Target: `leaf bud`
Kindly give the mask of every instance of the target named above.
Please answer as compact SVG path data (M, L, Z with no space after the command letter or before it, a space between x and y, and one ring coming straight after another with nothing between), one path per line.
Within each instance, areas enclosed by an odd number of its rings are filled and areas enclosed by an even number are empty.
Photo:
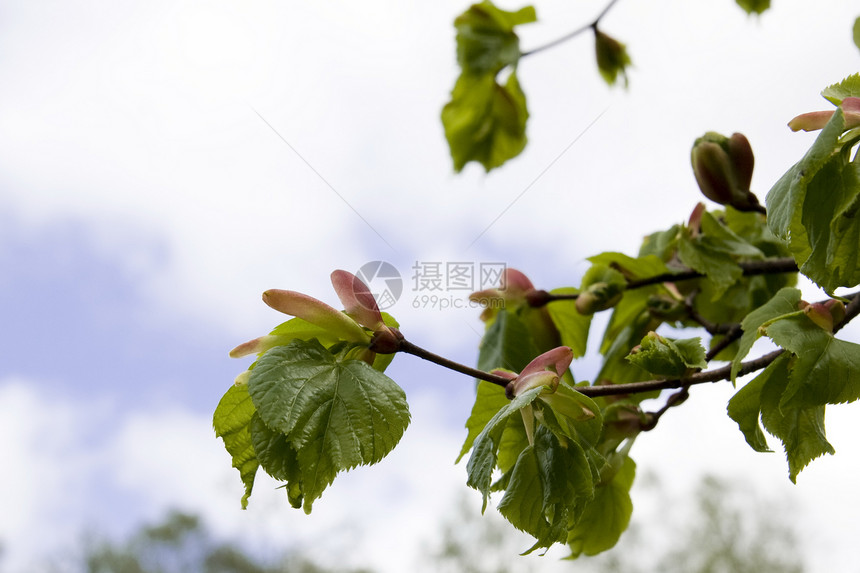
M683 301L676 298L668 294L655 294L650 296L646 303L646 308L651 316L665 322L675 322L683 319L687 314L687 308Z
M824 302L810 304L803 301L800 302L799 307L809 319L821 328L829 332L833 332L834 326L840 323L845 317L845 305L840 301L835 299L831 299Z
M614 307L621 299L623 295L623 287L617 284L602 282L598 282L592 284L579 294L576 300L576 309L582 315L590 315L600 311Z
M754 156L748 140L743 134L735 133L729 138L714 132L709 132L697 139L691 151L691 161L695 177L702 193L708 198L717 203L731 206L741 211L756 210L759 206L757 198L749 191L754 165Z
M373 351L382 354L392 354L398 352L400 348L400 342L405 338L397 328L386 326L375 332L372 336L369 348Z

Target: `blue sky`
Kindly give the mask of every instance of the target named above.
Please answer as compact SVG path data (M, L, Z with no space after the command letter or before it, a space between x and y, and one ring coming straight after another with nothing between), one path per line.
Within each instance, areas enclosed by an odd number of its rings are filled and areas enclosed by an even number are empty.
M335 267L355 271L366 261L387 260L399 267L408 289L392 312L415 343L471 363L481 327L475 310L413 309L410 270L415 261L504 262L527 273L542 289L578 283L589 255L606 249L634 252L644 234L685 219L698 199L688 165L689 145L706 130L746 132L758 157L753 183L760 195L813 140L783 127L797 113L827 107L818 90L857 70L860 59L848 33L857 9L848 0L829 2L827 10L803 1L782 2L760 19L748 18L729 0L706 3L621 1L605 21L606 31L628 43L634 62L629 91L610 91L600 82L586 38L522 63L521 78L531 106L530 143L524 155L490 176L475 167L453 176L438 117L455 77L452 19L467 3L221 2L7 2L0 9L0 262L6 271L0 277L0 444L13 470L0 479L0 533L10 571L38 556L37 533L50 532L50 548L69 546L84 527L117 533L174 505L203 513L223 535L258 535L276 548L289 536L323 552L364 540L355 560L398 571L413 559L426 516L441 518L447 500L465 488L464 468L453 466L471 399L471 381L400 356L389 373L408 391L415 419L402 444L382 465L352 472L325 495L309 518L291 510L269 484L259 485L248 511L239 512L240 483L210 425L213 406L246 362L226 358L233 345L265 332L282 319L260 302L261 291L274 287L303 291L335 304L327 276ZM707 468L793 496L809 511L811 553L826 558L835 538L860 526L844 500L856 501L852 483L860 456L849 440L857 431L842 408L828 411L828 433L839 454L817 462L790 488L782 455L754 456L723 412L731 388L704 388L635 447L640 464L666 472L680 492ZM522 32L525 47L538 45L594 17L602 2L536 4L542 23ZM575 365L580 379L592 376L594 360ZM348 522L350 535L325 535ZM844 337L860 340L855 326Z

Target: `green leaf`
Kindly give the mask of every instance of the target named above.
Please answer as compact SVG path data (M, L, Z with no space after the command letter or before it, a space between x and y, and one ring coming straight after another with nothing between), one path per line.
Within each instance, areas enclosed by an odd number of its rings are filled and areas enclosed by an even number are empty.
M682 231L681 225L675 224L668 230L653 233L645 237L639 251L639 257L651 255L655 256L664 261L669 261L674 253L676 244Z
M561 337L561 345L570 347L575 357L581 357L585 355L587 348L588 333L593 315L583 315L577 312L573 299L548 303L546 308ZM568 287L551 290L550 295L562 295L577 294L579 289Z
M802 272L829 292L840 286L853 286L860 282L860 225L857 214L860 209L860 163L848 161L851 143L845 144L840 138L845 126L842 110L837 109L806 155L777 182L767 195L768 223L775 235L787 241Z
M619 75L623 77L625 87L629 84L626 71L632 62L624 44L611 37L599 30L595 27L595 46L596 58L599 71L604 80L611 86L615 84Z
M309 514L312 505L339 472L361 465L376 463L391 451L400 439L410 419L404 391L388 377L359 360L339 360L315 340L307 341L296 340L286 346L276 347L263 355L252 372L248 385L250 396L265 425L284 434L297 453L304 495L303 509Z
M492 483L492 474L497 464L498 454L502 436L506 424L511 416L532 403L545 388L541 386L529 390L517 396L495 414L474 440L471 456L467 464L467 485L483 493L483 510L485 510Z
M582 449L575 442L563 447L558 440L546 427L539 426L535 434L535 443L522 451L511 473L505 493L498 506L498 511L517 528L534 536L538 540L529 552L539 547L548 547L554 543L566 541L567 523L574 521L579 511L594 495L594 486L588 461Z
M721 251L739 257L760 258L764 255L757 247L751 244L745 239L737 234L728 226L722 223L715 217L713 213L706 212L702 214L701 221L702 240L712 248L717 251Z
M678 255L683 263L697 272L703 273L714 286L712 299L716 300L741 278L743 272L736 260L737 257L763 258L762 252L722 224L710 213L705 212L701 219L701 234L694 236L687 230L682 233L678 246Z
M727 408L728 416L737 423L747 442L756 452L771 452L759 423L761 411L761 389L769 378L772 370L782 367L778 362L787 360L787 356L782 355L769 365L761 374L737 391L729 401Z
M610 481L596 488L594 497L585 507L575 526L569 531L567 542L572 552L569 558L574 559L583 554L592 556L614 547L621 535L628 527L632 510L632 502L629 494L635 475L635 463L628 457L624 456L623 463L618 471Z
M595 401L562 382L558 386L554 393L541 394L539 404L542 414L546 415L546 406L552 410L562 436L573 440L581 444L586 449L595 446L599 441L603 428L603 422L600 408Z
M833 156L810 181L807 188L807 198L804 202L801 221L806 230L811 250L810 256L800 267L801 272L830 292L841 286L852 287L860 283L860 223L857 219L860 212L860 163L848 163L845 154Z
M685 376L692 369L701 369L706 368L705 351L700 338L681 339L675 340L661 336L652 331L644 337L639 348L626 357L631 362L657 376L673 378L679 378Z
M534 358L540 354L533 342L527 326L522 322L518 316L503 309L499 311L495 319L485 333L480 345L478 363L478 369L485 371L501 368L515 372L519 372Z
M303 495L301 483L301 471L298 464L297 453L285 435L266 426L259 414L255 414L251 423L250 430L252 443L260 464L266 472L275 479L287 482L286 487L289 501L292 507L301 508Z
M470 415L466 422L467 436L456 461L459 462L466 453L471 449L475 439L495 414L509 403L504 388L486 381L478 382L476 398Z
M860 399L860 345L838 339L812 322L807 316L803 314L782 319L766 327L766 333L776 344L796 355L789 382L778 407L804 407L851 402Z
M835 105L841 105L843 99L847 97L860 97L860 73L855 73L839 82L825 88L821 93L823 97ZM854 22L854 38L856 44L860 35L860 17Z
M634 258L619 252L605 252L598 255L590 257L586 259L594 264L602 264L620 272L624 278L625 277L629 280L635 280L647 278L663 274L671 271L657 255L649 254Z
M794 288L783 288L768 302L748 314L742 322L743 334L739 342L739 348L732 363L731 374L731 380L735 381L743 360L748 354L754 343L761 335L759 328L765 323L798 311L798 305L801 299L801 294L799 290Z
M826 439L824 428L824 406L798 407L781 405L791 375L792 361L783 356L776 359L760 376L765 378L760 391L761 401L761 420L768 432L780 439L783 443L789 467L789 476L792 482L796 482L797 475L812 460L826 453L832 454L836 452Z
M597 376L595 384L604 384L608 382L617 384L635 382L646 380L652 377L648 371L630 362L626 358L632 348L641 342L642 337L659 325L660 321L651 317L647 310L641 310L639 314L623 327L613 339L609 341L610 345L605 354L604 362ZM660 392L636 394L634 399L638 400L657 397L655 396ZM625 294L622 304L635 295L642 289L637 289Z
M638 325L636 330L638 334L633 336L631 343L624 351L625 356L629 349L638 344L640 339L650 330L656 329L661 321L651 318L647 311L649 298L661 289L657 285L653 286L626 291L622 299L614 308L608 325L605 330L600 350L604 354L608 354L610 347L617 342L623 330L632 325ZM639 332L642 328L646 328L644 332Z
M726 252L719 250L715 250L709 245L686 236L679 243L678 255L683 263L696 271L706 275L715 286L714 297L718 298L743 275L742 270L735 260Z
M853 27L853 40L856 46L860 49L860 16L855 21Z
M490 73L476 76L464 72L458 79L452 92L451 100L444 106L441 117L456 172L460 172L469 161L479 162L488 172L521 153L527 142L525 130L528 117L525 95L520 87L515 71L511 71L504 85L499 85L496 74Z
M506 66L515 66L521 55L518 35L513 31L515 26L536 21L536 13L533 7L527 6L515 12L511 12L499 9L487 0L479 4L475 4L456 18L454 24L457 31L457 60L463 72L474 75L494 75Z
M736 0L736 3L748 14L760 14L770 8L770 0Z
M250 425L256 411L249 395L247 386L230 386L220 401L214 413L213 422L216 436L223 439L225 447L232 458L232 466L239 470L241 479L245 487L245 492L241 500L242 508L246 508L252 491L255 477L259 464L251 439Z
M327 330L321 327L308 322L303 319L297 317L289 320L275 327L269 334L285 338L283 344L287 344L293 339L299 339L304 340L317 339L322 344L327 347L336 343L340 340Z

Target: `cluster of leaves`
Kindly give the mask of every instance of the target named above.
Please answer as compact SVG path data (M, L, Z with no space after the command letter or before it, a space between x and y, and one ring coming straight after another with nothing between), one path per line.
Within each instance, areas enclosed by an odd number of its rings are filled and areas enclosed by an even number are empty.
M498 8L489 0L484 0L479 4L475 4L456 18L457 59L461 72L451 93L451 99L442 110L442 121L456 171L460 172L469 161L476 161L489 171L521 153L527 144L526 129L528 114L525 94L520 85L516 71L521 58L539 50L523 53L515 27L537 21L534 6L526 6L517 11L506 11ZM632 63L624 45L597 28L599 18L576 33L588 30L594 32L596 60L600 74L612 86L621 76L627 84L626 68Z
M755 451L769 451L761 426L783 443L791 481L814 458L833 451L824 433L824 406L860 399L860 345L834 337L841 327L860 313L860 293L837 297L835 290L860 285L860 161L855 150L860 140L860 73L824 90L835 111L806 114L792 121L793 128L823 130L807 154L772 187L763 206L748 188L753 168L752 150L743 135L708 134L695 143L691 159L702 192L725 207L711 212L699 203L688 220L646 237L636 257L614 252L595 255L579 286L538 291L523 274L508 268L501 287L473 294L475 300L498 299L482 316L486 326L475 371L431 354L406 341L392 318L381 315L367 287L342 270L331 276L346 309L343 314L299 292L267 291L263 297L270 306L297 317L233 351L238 355L257 353L257 360L229 389L216 409L214 424L245 484L244 507L259 467L283 483L290 504L308 511L339 472L378 461L396 446L410 419L403 390L383 373L395 352L409 352L480 379L459 460L469 453L467 484L483 493L484 510L492 493L502 495L496 507L510 523L537 539L530 551L565 542L574 557L599 553L613 547L628 525L632 508L629 492L637 467L629 454L636 437L654 428L666 410L683 402L691 386L762 371L733 397L727 410ZM458 55L462 73L442 116L457 171L473 159L489 170L519 153L525 145L526 105L515 72L522 55L514 27L536 20L532 7L506 13L486 1L472 7L456 19ZM568 368L572 359L586 354L593 313L612 309L599 349L604 361L593 383L576 380ZM598 30L599 18L587 27L595 32L598 64L607 81L613 82L629 63L624 47ZM796 285L798 270L823 288L830 298L813 304L803 301ZM759 359L743 362L758 337L767 336L780 350ZM668 388L679 388L658 412L645 412L641 403ZM667 326L693 335L675 339L656 332ZM768 2L739 2L749 12L762 12ZM707 371L714 360L731 364Z
M612 0L595 20L551 44L525 52L521 50L516 27L538 21L535 9L531 4L515 11L504 11L488 0L471 6L455 19L457 51L457 61L461 71L452 91L450 101L444 106L441 117L456 172L460 172L471 160L480 163L487 172L502 165L522 152L527 143L526 126L529 115L526 98L517 76L517 68L522 58L587 32L593 33L596 64L601 76L611 87L623 78L624 87L628 85L627 69L633 64L625 45L599 28L600 21L616 1ZM737 4L749 14L761 14L770 7L770 0L736 0Z
M374 338L347 313L342 314L321 302L301 294L287 291L267 291L264 297L268 304L285 312L300 315L278 326L268 335L239 346L232 354L237 357L255 351L259 357L225 394L215 410L213 422L217 437L221 437L246 488L241 505L246 508L259 467L284 484L290 505L310 513L314 502L341 471L376 463L391 451L400 440L410 420L405 394L397 384L383 373L394 355L373 352ZM335 271L331 277L344 303L379 333L390 335L398 325L390 316L381 314L375 306L364 308L359 304L367 289L356 289L356 278L343 271Z

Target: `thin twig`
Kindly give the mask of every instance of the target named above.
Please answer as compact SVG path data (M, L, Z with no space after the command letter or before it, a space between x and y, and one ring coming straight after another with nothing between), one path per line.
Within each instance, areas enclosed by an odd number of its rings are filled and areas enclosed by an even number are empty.
M541 52L554 47L567 41L591 29L596 29L600 21L609 11L618 0L611 0L596 18L591 22L563 36L544 45L525 52L521 53L521 58Z
M630 394L677 388L682 388L699 384L731 379L731 364L723 367L708 371L699 372L684 378L665 380L653 380L623 384L617 384L577 387L576 390L585 395L591 397ZM742 363L738 376L742 376L766 367L781 354L784 350L777 350L759 358Z
M407 340L404 339L399 341L398 351L413 355L429 361L454 371L498 385L505 388L511 381L510 379L467 366L433 353L415 345Z
M752 276L764 274L795 273L799 270L793 258L787 257L783 258L775 258L753 261L746 261L738 263L743 272L743 276ZM703 277L705 274L692 270L675 273L667 273L628 282L627 289L633 289L665 282L679 282Z
M746 261L738 263L743 272L743 276L751 276L767 274L795 273L799 270L793 258L788 257L784 258L774 258L756 261ZM626 286L626 291L667 282L678 282L705 277L705 274L692 270L683 271L664 273L650 277L629 281ZM530 306L539 307L552 302L568 300L574 300L580 295L576 294L554 294L547 291L535 291L528 296Z

